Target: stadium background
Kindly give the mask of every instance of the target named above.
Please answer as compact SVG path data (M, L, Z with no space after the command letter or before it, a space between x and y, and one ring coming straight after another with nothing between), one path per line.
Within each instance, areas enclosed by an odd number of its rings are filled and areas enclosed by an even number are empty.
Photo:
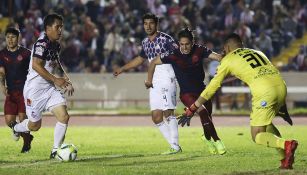
M188 26L195 30L197 42L203 44L217 52L221 52L221 44L225 36L232 32L238 33L243 39L246 46L257 49L262 50L282 72L290 89L288 99L288 105L291 109L298 107L307 107L307 82L303 80L307 73L303 72L307 70L307 34L305 30L307 22L307 5L305 0L195 0L191 1L185 0L134 0L130 1L120 0L6 0L0 2L0 50L5 46L3 31L8 26L16 26L20 28L22 35L21 44L30 49L43 29L42 20L45 15L52 12L56 12L64 16L64 30L61 42L62 49L61 56L61 61L72 78L76 91L75 96L69 99L69 105L71 109L95 109L99 110L125 108L143 109L148 113L148 92L143 86L147 68L145 64L116 79L111 75L113 69L126 63L139 53L141 40L145 37L141 17L145 12L152 12L160 16L160 30L176 37L177 32L182 28ZM217 112L222 111L247 109L251 106L248 102L251 97L246 93L235 94L242 91L241 87L245 86L239 81L230 79L223 84L227 87L222 89L223 93L219 93L219 104L214 106ZM204 65L207 75L205 82L209 82L209 76L215 72L216 64L208 62ZM3 95L0 98L3 104Z
M70 114L76 115L71 118L65 142L74 143L79 150L77 161L69 163L60 163L56 160L49 160L50 145L52 145L55 117L44 116L43 125L39 132L33 132L34 138L31 153L26 155L18 153L23 142L14 142L10 137L10 129L5 125L4 117L0 116L0 174L144 174L214 174L307 174L306 164L307 158L306 124L307 92L306 52L307 38L306 30L307 16L306 1L302 0L196 0L192 1L184 0L97 0L93 1L81 0L0 0L0 48L2 49L5 45L3 32L7 26L19 26L22 33L21 44L30 49L42 30L42 17L48 13L56 11L65 17L65 30L61 41L62 47L61 59L69 73L76 89L75 96L69 98ZM240 81L227 80L222 90L228 92L220 94L221 110L214 110L214 114L233 115L213 117L215 125L228 150L224 156L213 156L209 154L200 138L202 132L200 128L199 118L195 117L191 122L191 127L179 128L180 142L184 152L173 156L159 156L160 152L168 146L150 120L148 105L148 91L142 86L145 79L146 64L115 79L111 73L114 68L125 63L138 53L141 40L145 36L140 16L149 11L158 14L161 18L160 30L176 37L176 32L187 25L194 29L197 36L197 42L205 44L219 53L223 37L234 31L238 32L243 38L248 47L260 49L267 54L272 61L281 71L289 87L288 104L293 115L297 107L305 116L293 118L294 126L289 127L279 116L274 120L285 138L297 138L300 144L297 153L293 171L283 171L278 169L279 163L276 159L275 150L257 146L250 140L249 117L238 116L249 113L248 93L235 93L247 91ZM209 81L209 74L216 64L209 63L205 65L207 76L205 81ZM4 96L0 95L0 111L2 112ZM182 107L178 106L177 114L182 111Z

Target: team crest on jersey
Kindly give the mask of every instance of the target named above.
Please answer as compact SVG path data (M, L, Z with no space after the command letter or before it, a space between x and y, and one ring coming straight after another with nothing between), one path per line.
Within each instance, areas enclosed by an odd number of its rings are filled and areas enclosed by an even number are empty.
M266 101L261 101L261 106L264 107L268 104L267 103Z
M199 57L197 55L193 55L192 58L192 63L194 64L198 62L199 61Z
M39 46L40 47L36 47L35 50L35 54L42 56L43 56L43 51L44 51L43 47Z
M20 55L18 55L17 58L18 61L22 61L23 57Z

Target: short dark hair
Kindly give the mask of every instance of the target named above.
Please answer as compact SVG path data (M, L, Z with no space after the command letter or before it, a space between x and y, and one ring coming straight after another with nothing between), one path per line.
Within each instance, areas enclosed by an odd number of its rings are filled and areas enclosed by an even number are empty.
M149 13L147 13L143 15L142 20L144 24L145 19L153 19L156 25L157 23L158 25L159 19L155 14Z
M178 39L182 38L183 37L189 38L190 41L194 41L194 35L192 30L191 30L187 27L183 29L178 33Z
M44 17L43 21L44 25L44 30L46 30L47 26L50 26L54 24L55 20L58 20L63 21L63 17L62 16L55 13L51 14L48 14L48 15Z
M234 33L229 34L226 38L225 41L225 43L226 43L230 41L232 41L238 45L239 46L243 46L243 43L241 38L238 34Z
M10 34L17 35L15 36L19 37L20 31L18 28L12 27L8 27L5 32L5 36L10 33Z

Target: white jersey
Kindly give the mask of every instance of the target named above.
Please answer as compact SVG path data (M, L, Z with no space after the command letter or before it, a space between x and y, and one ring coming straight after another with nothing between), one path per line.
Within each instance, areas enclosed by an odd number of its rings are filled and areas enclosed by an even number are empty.
M158 55L160 55L171 51L176 48L178 48L178 46L172 37L162 32L158 32L158 34L152 42L149 38L145 38L142 42L142 50L140 54L140 56L146 59L150 62ZM171 79L175 79L175 75L172 66L169 64L161 64L163 65L158 65L156 66L153 78L153 83L158 82L163 82L168 83Z
M59 42L51 42L48 38L46 34L44 32L44 34L40 36L36 43L34 43L32 50L30 63L29 66L29 71L27 76L26 85L28 86L35 87L39 87L39 89L47 89L51 87L54 87L54 84L52 82L48 81L42 77L32 68L33 58L34 57L47 61L44 67L49 73L52 73L57 65L57 62L59 58L60 46Z
M55 107L62 105L66 105L66 101L64 97L61 92L57 90L53 82L48 81L38 74L32 67L33 57L40 59L45 60L45 64L44 68L50 73L53 73L54 69L57 65L57 62L59 58L60 44L57 42L51 42L44 33L37 41L33 46L30 63L29 66L29 70L23 92L25 100L26 106L26 112L28 117L30 121L35 122L41 120L42 112L46 110L51 110Z
M175 74L173 68L171 64L163 64L156 66L154 74L153 79L154 88L150 88L149 99L150 97L150 106L151 110L161 110L176 109L176 81ZM162 32L158 32L158 34L152 42L149 38L145 38L142 42L142 50L140 54L141 57L148 60L150 62L158 55L162 55L171 52L178 47L173 38L170 36Z

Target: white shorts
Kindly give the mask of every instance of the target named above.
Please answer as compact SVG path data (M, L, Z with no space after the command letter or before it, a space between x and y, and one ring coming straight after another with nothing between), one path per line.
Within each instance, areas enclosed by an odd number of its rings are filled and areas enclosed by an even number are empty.
M150 88L149 98L150 106L151 111L156 110L162 110L164 111L170 109L175 109L176 107L176 92L177 90L176 83L175 79L173 79L168 83L153 83L153 88Z
M66 105L66 101L64 97L61 92L54 87L52 87L48 89L44 89L26 88L26 86L25 85L24 92L24 96L26 107L26 112L28 119L32 122L36 122L42 119L42 112L48 110L50 111L55 107L63 105Z

